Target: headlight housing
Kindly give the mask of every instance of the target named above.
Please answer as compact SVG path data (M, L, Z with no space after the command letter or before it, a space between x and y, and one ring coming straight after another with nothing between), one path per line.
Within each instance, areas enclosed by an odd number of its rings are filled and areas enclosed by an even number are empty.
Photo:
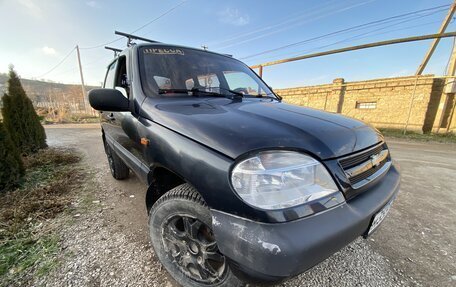
M292 151L265 151L259 153L240 162L235 166L231 173L231 182L234 189L237 193L246 203L259 208L270 210L281 209L298 205L331 195L339 191L334 181L326 169L320 162L309 156L304 154Z

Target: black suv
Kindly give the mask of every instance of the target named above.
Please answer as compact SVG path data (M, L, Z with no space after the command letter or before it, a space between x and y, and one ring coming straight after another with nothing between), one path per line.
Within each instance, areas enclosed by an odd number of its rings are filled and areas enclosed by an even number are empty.
M384 138L377 130L363 122L332 113L286 104L245 64L229 56L198 49L158 43L144 43L130 46L119 54L108 67L103 89L90 90L89 101L94 109L101 111L103 141L113 177L120 180L126 178L131 170L149 186L145 199L149 215L151 241L156 255L171 275L183 286L240 286L249 281L262 282L276 282L303 272L322 261L358 237L371 235L385 217L399 189L400 176L392 161Z

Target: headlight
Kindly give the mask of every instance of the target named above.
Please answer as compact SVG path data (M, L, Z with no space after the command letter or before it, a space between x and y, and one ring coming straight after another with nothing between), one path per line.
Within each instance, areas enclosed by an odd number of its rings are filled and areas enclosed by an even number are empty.
M235 166L231 174L231 181L235 190L244 201L253 206L268 210L285 208L298 205L324 197L332 194L338 192L338 188L326 169L322 164L313 158L298 152L286 151L265 151L242 161Z

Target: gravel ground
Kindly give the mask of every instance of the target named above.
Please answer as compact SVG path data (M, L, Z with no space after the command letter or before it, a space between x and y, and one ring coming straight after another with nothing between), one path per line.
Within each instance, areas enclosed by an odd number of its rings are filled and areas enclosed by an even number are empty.
M102 150L99 127L83 128L68 126L64 128L47 128L49 144L59 146L75 146L85 153L87 165L93 167L95 174L91 188L95 190L89 199L90 209L81 208L80 216L72 218L72 224L65 224L62 230L63 240L63 251L60 259L61 263L57 270L45 277L37 280L34 285L40 286L177 286L154 256L149 244L144 198L146 188L133 175L127 181L116 181L110 177L105 157ZM425 243L416 238L421 231L413 230L413 226L408 226L406 204L394 204L389 217L375 235L369 240L359 239L314 268L307 272L280 284L279 286L456 286L456 268L454 260L454 217L441 215L436 220L447 222L444 228L451 234L443 238L428 238ZM419 250L430 244L444 244L449 256L442 258L439 254L429 256L431 252ZM430 270L426 259L431 256L443 266ZM417 245L407 244L411 240L403 235L405 230ZM450 206L454 207L455 195L446 200ZM407 254L412 248L417 254ZM422 218L423 226L429 218ZM88 199L81 198L80 204Z

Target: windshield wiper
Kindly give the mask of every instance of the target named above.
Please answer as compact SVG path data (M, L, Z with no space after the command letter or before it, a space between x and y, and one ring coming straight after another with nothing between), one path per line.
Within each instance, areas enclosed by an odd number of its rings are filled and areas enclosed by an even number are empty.
M159 94L176 93L180 94L185 93L191 92L191 90L185 89L176 89L170 88L168 89L159 89L158 92Z
M270 93L265 95L263 94L246 94L243 96L262 98L268 98L280 101L280 99L276 96L271 96L274 94Z
M243 93L239 92L229 89L227 89L222 87L218 87L216 88L221 89L229 92L238 96L243 97L244 95Z
M202 94L211 96L222 97L226 97L230 95L228 95L215 92L207 91L198 88L186 89L174 89L170 88L172 89L159 89L159 94L176 93L184 93L186 94L190 92L193 94L191 95L197 96L198 94ZM243 95L242 93L223 88L219 87L216 88L226 90L234 94L242 97Z

